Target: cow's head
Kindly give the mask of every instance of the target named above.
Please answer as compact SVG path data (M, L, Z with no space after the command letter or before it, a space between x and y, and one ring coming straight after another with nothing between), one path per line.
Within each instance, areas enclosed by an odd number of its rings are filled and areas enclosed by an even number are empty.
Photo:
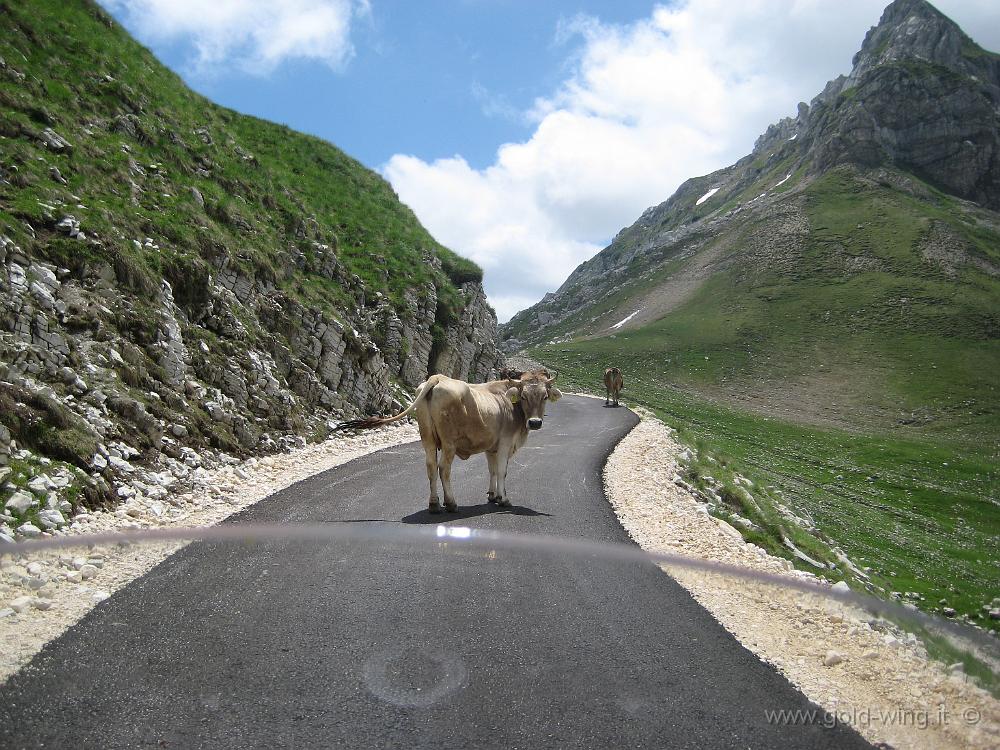
M526 427L531 430L536 430L542 427L546 401L557 401L562 395L560 391L554 387L555 376L548 378L546 372L541 371L530 373L526 373L518 380L510 381L511 385L505 393L512 403L520 405L520 410L524 417Z

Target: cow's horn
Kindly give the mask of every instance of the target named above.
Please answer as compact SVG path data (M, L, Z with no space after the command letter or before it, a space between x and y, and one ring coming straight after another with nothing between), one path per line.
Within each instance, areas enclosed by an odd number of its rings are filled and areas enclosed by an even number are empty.
M545 383L547 384L545 385L551 385L556 381L557 375L554 375L550 378L546 379Z

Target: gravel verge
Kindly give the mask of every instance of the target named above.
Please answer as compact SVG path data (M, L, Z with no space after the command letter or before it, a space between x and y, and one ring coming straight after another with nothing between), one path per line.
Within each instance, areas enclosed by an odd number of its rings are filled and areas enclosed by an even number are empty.
M1000 744L1000 702L969 681L963 672L927 658L926 651L916 637L887 626L860 610L823 597L687 569L662 566L747 648L778 669L811 700L827 712L811 718L791 717L772 719L792 723L805 721L849 723L872 742L881 742L899 750L914 748L997 748ZM624 528L644 550L694 557L792 578L813 577L809 574L792 570L790 563L744 541L737 529L709 515L705 506L674 481L679 479L677 457L683 450L672 430L647 412L641 414L643 420L617 447L606 464L604 478L606 492Z
M0 684L23 666L48 642L62 633L112 593L143 574L188 542L149 544L107 545L57 553L39 553L28 556L0 556ZM210 526L292 484L366 454L418 439L417 425L395 423L370 432L338 437L286 453L248 460L201 473L197 481L185 491L173 493L154 501L133 501L113 511L90 511L79 515L62 531L65 535L132 531L145 528Z

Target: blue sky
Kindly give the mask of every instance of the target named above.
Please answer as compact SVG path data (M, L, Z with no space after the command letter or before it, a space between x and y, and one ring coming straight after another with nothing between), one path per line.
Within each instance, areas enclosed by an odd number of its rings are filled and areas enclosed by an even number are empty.
M99 0L136 36L193 88L221 104L325 138L385 176L438 240L484 267L486 290L502 321L541 298L647 208L666 200L684 179L712 172L746 155L768 124L795 113L797 102L811 100L829 80L850 70L852 56L886 4L878 0L672 0L668 2L557 0ZM935 4L987 49L1000 50L1000 4L993 0L939 0Z
M397 153L411 154L427 160L461 153L473 166L483 167L492 162L500 143L529 137L532 126L519 114L530 107L535 98L550 93L566 76L579 40L559 40L558 28L579 14L594 14L609 22L626 23L647 15L652 4L644 1L526 2L514 0L375 0L367 16L357 19L352 30L353 57L339 71L320 61L290 59L265 75L226 65L199 68L191 37L182 36L164 40L153 38L127 2L109 4L109 10L163 62L182 76L188 85L217 102L327 139L375 170Z

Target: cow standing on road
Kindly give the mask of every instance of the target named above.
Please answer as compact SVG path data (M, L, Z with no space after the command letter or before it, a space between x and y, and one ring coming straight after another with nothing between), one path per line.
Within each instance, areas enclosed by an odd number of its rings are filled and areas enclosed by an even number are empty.
M542 427L546 401L557 401L562 395L554 386L555 377L548 378L543 370L523 374L521 378L493 381L481 384L471 384L438 374L431 377L419 386L415 400L402 412L392 417L356 420L344 423L338 429L369 428L395 421L414 414L417 420L422 444L425 450L427 475L430 486L429 511L434 514L442 511L436 486L439 474L444 494L444 508L455 513L458 508L451 484L451 466L456 455L464 460L475 454L486 452L490 476L488 500L504 507L511 506L504 486L510 458L525 444L528 432Z
M605 370L604 377L604 383L606 387L606 407L613 398L613 405L618 408L619 405L618 401L620 392L625 387L621 370L617 367L610 367Z

